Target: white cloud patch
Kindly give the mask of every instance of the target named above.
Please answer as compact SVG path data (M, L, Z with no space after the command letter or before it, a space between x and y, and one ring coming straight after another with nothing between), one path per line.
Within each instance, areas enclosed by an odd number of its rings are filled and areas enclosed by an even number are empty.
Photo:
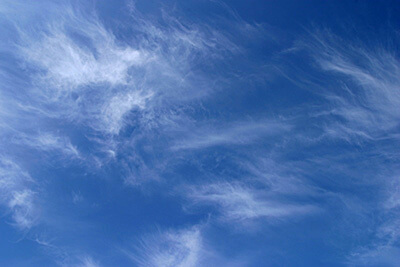
M136 107L139 109L145 109L146 101L152 97L152 93L145 96L137 92L131 92L126 94L120 95L116 95L112 97L109 103L107 103L103 110L103 122L108 128L112 133L118 133L124 124L124 115L128 113L128 112Z
M190 228L177 231L168 231L161 233L150 235L142 239L136 253L124 251L127 256L140 266L149 266L170 267L175 266L184 267L199 266L201 260L201 256L203 252L203 248L201 232L197 226Z
M120 135L122 130L139 129L129 138L140 143L147 138L137 138L145 128L147 136L152 136L179 131L179 117L185 117L185 108L191 109L192 101L210 95L215 88L215 74L210 69L215 68L214 64L228 60L232 54L242 52L240 47L233 42L233 36L216 25L175 17L173 12L163 10L161 17L144 16L132 4L126 11L130 17L122 24L107 24L83 3L51 2L22 4L6 1L1 6L0 12L4 13L4 20L17 33L13 41L1 48L18 62L18 71L24 70L24 77L15 76L13 81L7 80L9 106L13 108L12 117L7 124L12 130L16 142L47 152L57 152L69 157L83 158L78 148L62 135L62 128L56 133L45 133L47 124L73 125L86 134L87 139L94 144L99 154L89 158L99 166L115 161L123 144L128 143L127 138ZM250 129L233 129L232 136L222 132L212 133L208 141L193 135L185 135L192 144L174 144L176 149L194 146L212 146L221 143L251 142L257 135ZM241 29L239 34L254 33L261 27L247 23L236 16L232 16L233 26ZM134 165L153 176L151 166L146 165L139 154L135 154ZM33 136L32 132L37 133L36 125L31 125L32 120L43 126L44 132ZM254 131L260 130L268 135L267 126L254 126ZM21 87L17 96L14 89L16 83ZM44 16L41 10L48 10ZM30 121L24 126L24 120Z
M15 22L19 36L15 49L17 58L30 70L34 88L30 89L30 102L23 105L30 106L42 115L78 121L106 134L117 135L124 126L130 123L126 118L130 111L157 108L165 101L179 102L206 95L209 87L202 71L194 74L193 67L202 64L207 64L208 59L221 57L226 53L233 53L239 49L221 33L206 25L187 24L183 21L179 21L168 14L164 14L162 23L143 16L134 8L130 9L131 18L130 29L133 33L128 39L117 38L110 29L106 28L95 14L82 12L77 8L67 4L56 6L52 4L50 8L51 12L45 17L38 17L31 27L23 27L20 21ZM23 14L29 12L17 5L12 7ZM7 16L9 20L13 20L14 16Z
M55 24L49 26L48 32L40 32L35 36L26 36L25 44L20 46L20 53L27 61L37 66L46 72L41 78L51 86L57 88L56 93L75 90L82 86L93 84L107 83L111 85L126 84L128 76L127 72L130 67L140 65L144 62L145 57L141 52L128 47L119 47L116 43L114 36L109 32L93 17L84 18L77 15L69 17L61 17L60 21L60 25ZM68 27L73 27L77 34L83 35L80 38L87 38L87 44L80 43L71 36L67 35ZM80 23L81 27L77 27Z
M150 91L143 97L141 88L135 88L135 81L128 72L131 68L141 66L148 60L147 52L136 49L118 42L113 34L105 28L96 16L92 14L84 15L67 5L63 7L68 12L59 12L49 15L51 19L39 28L31 31L20 30L21 41L18 45L18 56L33 68L37 69L34 78L38 87L34 91L34 105L42 105L41 109L45 107L58 106L56 113L51 115L61 116L84 122L98 130L106 131L108 133L117 134L122 126L123 116L134 107L143 108L150 95ZM122 86L123 90L113 90L117 86ZM87 114L82 118L83 113Z
M16 164L12 161L4 157L0 157L0 203L7 208L10 213L13 220L12 224L21 230L29 230L36 222L38 218L38 210L35 204L36 193L30 189L34 182L32 178Z

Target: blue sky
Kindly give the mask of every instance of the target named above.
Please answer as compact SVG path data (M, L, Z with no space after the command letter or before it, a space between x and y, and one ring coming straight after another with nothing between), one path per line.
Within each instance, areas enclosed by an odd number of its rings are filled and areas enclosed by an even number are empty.
M0 7L0 266L366 266L400 266L400 67L399 52L400 6L397 1L152 1L26 1L2 0Z

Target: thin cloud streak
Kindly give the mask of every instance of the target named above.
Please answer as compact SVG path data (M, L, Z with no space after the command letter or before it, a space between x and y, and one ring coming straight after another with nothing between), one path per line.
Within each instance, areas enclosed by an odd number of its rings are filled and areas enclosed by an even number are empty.
M58 152L62 155L67 158L75 158L80 159L80 153L77 147L72 144L68 137L62 137L55 135L51 133L40 133L36 135L24 135L24 134L13 136L13 143L20 145L26 146L27 147L31 147L40 151L51 152Z
M203 252L201 231L196 225L195 227L176 231L168 231L143 237L139 245L134 252L125 250L123 252L139 266L171 266L169 267L176 266L185 267L198 266L200 263L200 257Z
M232 223L256 219L283 219L289 217L309 214L319 210L315 205L305 204L285 203L276 199L271 195L268 194L268 190L259 189L250 187L238 182L234 183L229 183L217 183L194 187L188 189L187 197L192 201L194 205L210 205L215 207L220 212L222 220Z
M202 128L196 129L185 138L175 143L171 148L173 150L183 150L204 149L216 146L246 145L266 138L288 132L293 127L289 124L284 122L272 121L265 120L267 121L255 122L241 122L233 123L223 128L222 127L214 128Z

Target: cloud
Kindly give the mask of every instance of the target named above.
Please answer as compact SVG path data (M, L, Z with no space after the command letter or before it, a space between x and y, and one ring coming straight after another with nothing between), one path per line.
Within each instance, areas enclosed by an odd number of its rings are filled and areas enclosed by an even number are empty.
M41 78L52 87L56 87L58 91L54 92L61 94L65 91L73 91L85 85L106 83L112 85L124 84L127 83L127 72L130 67L141 65L145 59L144 55L140 52L128 47L118 47L114 36L93 18L89 17L86 20L81 17L74 16L67 18L61 18L62 25L51 25L48 33L40 32L36 33L35 36L29 36L20 47L20 53L30 63L45 71L45 73ZM67 29L65 29L67 22L72 23L68 26L73 28L77 34L81 34L83 38L87 38L90 43L86 45L94 45L93 51L84 44L80 44L70 36L67 35ZM80 22L82 27L78 28Z
M64 267L72 266L73 267L98 267L102 266L100 263L91 257L86 255L78 257L72 257L66 254L66 255L63 256L67 258L65 258L61 261L58 261L58 265Z
M35 207L33 203L34 201L34 193L30 190L24 190L22 191L14 191L8 203L8 207L12 212L12 217L14 221L16 226L21 229L27 229L31 228L34 224L36 219L35 216Z
M72 192L72 202L75 204L77 204L85 200L84 199L84 198L80 192Z
M26 118L28 112L33 120L61 130L56 133L45 128L42 132L37 132L37 125L24 125L18 120L10 121L17 130L14 143L49 154L60 153L66 157L86 159L75 144L61 132L70 130L89 143L82 148L93 152L90 158L98 160L98 166L112 162L112 177L118 177L120 173L129 173L125 181L130 184L141 184L144 178L162 176L162 171L171 167L164 162L174 161L177 157L173 152L193 153L220 146L234 148L235 159L229 163L239 166L245 175L237 180L207 181L197 186L187 185L185 194L191 203L197 206L210 206L216 209L220 219L231 223L253 221L281 220L314 213L319 208L304 198L315 195L315 190L304 181L302 175L295 176L271 171L274 162L265 168L256 166L261 156L252 151L242 152L235 148L252 145L257 146L263 142L271 143L292 131L293 125L284 120L233 121L226 119L184 125L188 121L197 121L199 102L212 94L219 80L230 79L231 73L219 71L219 62L229 65L231 55L242 52L232 35L218 30L218 25L189 21L164 12L160 18L145 17L132 6L130 10L130 19L126 25L108 27L94 12L86 12L83 7L64 4L53 4L45 16L37 16L29 27L11 16L6 17L16 25L18 37L10 50L26 75L19 78L28 82L25 90L7 91L13 106L17 109L15 117ZM137 265L150 266L200 266L205 249L201 230L197 227L174 231L167 231L143 238L135 252L125 252ZM13 191L4 203L15 213L14 220L28 229L32 225L31 214L35 214L36 191L25 185ZM256 36L259 32L253 25L237 19L235 34ZM64 261L70 266L98 266L97 262L88 256ZM30 12L25 8L20 7L14 10L21 17ZM71 196L74 203L82 202L82 196L78 193ZM0 107L1 116L4 110Z
M187 192L187 197L196 205L210 205L219 211L223 220L231 222L237 222L258 219L281 219L293 216L303 215L315 212L317 209L314 205L302 204L280 201L268 193L268 189L251 187L239 182L219 182L191 188Z
M28 69L33 88L28 91L30 101L23 106L30 106L42 115L75 121L82 123L106 134L117 135L124 126L133 122L125 118L134 110L152 112L165 102L180 102L206 95L208 86L204 71L200 71L199 65L207 65L210 58L221 58L226 53L234 53L238 48L223 34L205 24L195 24L176 19L166 13L162 16L162 22L145 17L134 8L130 9L131 21L129 25L132 33L129 38L117 38L110 29L106 28L97 16L92 12L85 12L83 6L75 6L64 3L59 5L48 4L51 11L46 17L38 16L30 28L10 15L6 17L16 25L18 36L14 49L15 57ZM31 12L15 4L12 8L23 14ZM194 72L195 65L199 71Z
M314 62L309 73L298 71L296 83L324 99L321 106L313 109L312 119L316 121L322 134L317 143L326 147L330 146L326 138L344 142L334 148L335 158L325 155L312 161L314 166L325 165L324 174L330 173L333 165L335 175L353 179L337 180L337 186L349 188L357 202L362 203L357 207L349 206L347 211L342 211L344 217L355 218L360 215L363 227L369 230L368 240L359 243L352 248L349 257L349 265L384 265L393 266L400 260L396 257L399 247L400 233L398 228L400 215L398 205L398 164L396 146L399 140L398 130L400 118L400 62L397 54L390 45L385 45L393 40L380 40L376 42L364 42L356 38L344 39L328 30L314 30L308 37L299 42L295 53L307 52ZM345 224L356 232L358 225L353 221ZM371 193L374 197L364 197L361 188ZM337 195L346 195L341 187ZM330 188L332 194L337 190Z
M208 207L216 211L217 219L234 226L238 226L246 230L249 223L272 223L281 222L291 218L300 218L321 212L326 208L323 203L333 195L312 181L309 177L313 177L317 171L307 163L295 161L288 159L286 153L278 146L277 151L258 153L253 150L235 154L235 156L224 159L224 164L230 167L219 173L213 173L207 172L201 181L185 185L178 190L189 202L188 211L197 211L201 207Z
M373 248L372 250L364 249L352 253L350 258L347 263L352 266L393 266L393 267L397 266L400 259L400 250L398 247L388 246L381 246Z
M217 212L217 219L238 226L238 222L246 225L245 230L249 222L276 222L291 218L297 218L316 213L323 208L315 203L315 199L325 199L333 196L308 178L315 175L316 170L306 162L288 159L287 153L284 148L282 135L294 133L297 129L291 123L284 121L270 121L239 123L233 123L227 127L221 127L216 130L212 128L195 130L190 134L190 138L180 140L172 149L177 150L181 149L187 151L202 149L207 149L214 146L224 146L230 148L234 147L235 154L223 157L223 163L226 167L219 174L205 167L203 180L194 184L187 184L178 190L189 202L189 210L193 211L200 207L209 207ZM256 144L259 148L263 142L271 142L275 144L268 150L263 149L261 153L253 149L239 150L234 146Z
M35 234L34 237L28 238L32 241L36 242L46 254L50 255L52 259L57 266L68 267L70 266L75 267L98 267L102 266L99 261L95 259L91 256L87 254L83 253L81 249L78 251L67 246L61 246L56 244L57 238L49 239L47 233L43 232L39 235Z
M383 187L382 201L378 205L378 211L376 211L374 215L380 220L373 227L372 237L368 243L357 247L349 254L348 261L352 264L361 266L367 264L391 266L397 266L400 259L399 255L400 249L399 243L400 239L400 206L398 192L400 188L398 177L383 178L385 184Z
M120 95L116 95L112 97L109 103L107 103L103 110L103 120L104 124L108 127L110 131L117 134L126 122L124 119L124 115L128 113L128 112L136 107L139 109L145 109L146 101L152 97L152 93L145 96L137 92L132 92L130 93Z
M100 267L99 263L94 260L93 258L87 256L85 257L80 261L82 261L81 264L77 265L77 267L79 266L80 267Z
M5 137L13 136L13 145L18 144L20 149L35 149L48 155L62 155L64 159L77 159L90 162L87 166L103 167L114 164L128 173L124 180L129 184L139 184L150 176L158 178L158 166L163 164L163 160L154 159L155 164L149 161L145 151L135 152L151 141L165 138L164 133L178 131L188 109L196 109L199 102L214 91L216 79L223 79L215 66L218 62L228 62L233 54L242 52L231 34L215 24L220 20L216 18L210 23L181 18L177 19L172 10L162 10L160 17L145 16L132 5L126 11L126 20L121 24L108 24L99 17L94 10L83 2L60 2L48 1L22 4L14 1L4 1L0 6L0 13L4 15L2 32L14 32L12 40L1 45L0 50L7 55L7 62L1 65L0 83L3 88L0 93L7 101L0 100L0 123ZM66 130L91 143L81 149L69 139ZM244 22L236 17L231 20L238 20L234 27L240 27ZM129 153L129 164L125 164L124 157ZM252 30L252 25L246 22L245 29ZM159 154L156 143L154 153ZM238 134L243 138L248 132Z
M13 143L19 144L24 146L31 147L38 150L48 152L57 152L64 156L68 158L80 158L80 153L76 146L73 145L70 140L66 137L61 137L47 132L43 133L43 132L36 135L34 134L29 135L25 134L20 134L13 137Z
M106 29L94 14L83 14L66 4L64 12L57 11L50 15L50 20L43 25L39 24L30 31L20 29L20 41L17 46L18 50L17 56L29 65L33 72L33 79L38 87L33 90L33 105L51 106L58 105L55 115L85 122L96 129L105 131L116 135L122 125L123 116L134 107L143 108L150 93L143 97L141 93L142 89L136 89L128 72L131 68L142 66L148 59L146 52L124 45L117 41L114 35ZM118 90L118 96L113 88L117 86L123 86L126 90ZM90 118L82 118L82 112L87 114ZM104 113L100 111L106 109Z
M327 135L337 138L343 138L349 140L356 138L369 141L395 137L394 133L399 124L400 112L398 108L400 104L400 63L397 56L389 49L385 48L381 43L374 46L369 46L359 41L348 42L328 31L316 31L304 45L320 68L328 77L329 84L320 83L318 92L330 102L332 108L326 115L338 117L340 121L336 120L326 126ZM328 88L322 90L322 86Z
M7 85L5 90L12 113L0 118L0 123L5 120L13 133L15 141L42 151L62 153L66 156L84 159L77 147L59 133L65 131L64 125L73 126L76 135L83 135L97 150L90 159L100 167L111 162L117 164L116 159L128 150L125 145L129 144L131 149L136 149L151 139L160 140L165 133L179 132L188 109L196 109L200 101L214 92L216 80L225 80L223 73L214 66L230 61L232 55L243 52L235 37L217 23L228 24L217 17L210 23L175 17L172 10L162 10L160 17L145 16L132 5L128 8L126 24L108 25L89 7L82 2L49 2L24 5L8 1L3 3L0 12L5 13L4 19L6 26L16 32L15 38L1 49L14 60L15 71L11 72L5 67L6 76L1 76L0 83ZM192 144L173 144L177 150L192 146L212 146L220 143L250 142L257 137L251 131L259 131L268 134L276 130L261 125L245 126L249 129L232 128L232 136L222 132L211 133L208 141L198 136L185 135ZM232 27L240 28L240 34L255 33L260 26L246 23L236 15L229 18L234 22ZM154 177L152 168L138 152L132 159L135 166ZM39 124L43 132L34 135ZM0 115L7 111L8 106L3 109L1 103ZM269 127L281 127L271 121ZM48 11L45 16L41 12L44 8ZM135 183L144 180L135 177ZM17 95L15 87L19 86Z
M172 150L183 150L204 149L216 146L246 145L258 141L262 140L268 137L275 136L287 132L291 129L291 125L282 121L267 121L253 122L241 122L231 123L224 127L219 127L211 128L210 126L196 129L190 132L187 137L182 138L171 147Z
M11 214L13 220L12 224L20 230L28 230L33 226L34 226L38 218L38 208L35 203L36 201L36 193L31 189L31 185L34 183L33 179L14 162L2 156L0 159L0 203L6 207Z
M183 267L198 266L200 262L203 249L201 231L197 226L191 228L175 231L168 231L144 237L139 244L136 252L132 252L124 251L127 256L140 266L172 266L179 266Z

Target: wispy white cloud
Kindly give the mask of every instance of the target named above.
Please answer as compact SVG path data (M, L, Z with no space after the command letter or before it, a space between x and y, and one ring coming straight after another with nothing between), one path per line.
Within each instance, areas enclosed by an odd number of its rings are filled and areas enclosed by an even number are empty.
M35 193L28 189L21 191L14 191L8 203L8 207L12 212L12 217L14 221L16 226L21 229L27 229L31 228L34 224L36 220L36 208L34 204L34 197Z
M244 183L237 182L229 183L224 181L219 183L214 183L187 189L187 196L194 204L201 205L210 205L216 207L221 214L223 220L234 222L244 221L255 219L280 219L298 215L303 215L315 212L318 208L315 206L308 204L291 203L290 201L284 201L276 199L270 194L266 188L257 188L245 185Z
M234 171L227 170L221 174L211 176L206 172L205 181L185 185L180 191L189 201L189 210L207 206L217 211L217 218L225 222L247 229L248 223L257 222L269 222L273 223L291 218L301 218L305 216L318 213L325 208L317 203L316 199L326 199L333 196L311 181L308 177L314 175L315 170L306 163L287 160L283 152L279 151L260 154L252 152L242 155L238 154L230 159Z
M80 156L79 150L71 142L68 137L61 137L47 132L45 133L34 134L28 135L24 134L20 134L13 137L13 143L14 143L34 148L41 151L56 152L60 152L64 157L79 158Z
M372 47L360 42L349 43L328 31L316 31L306 45L316 62L326 74L334 75L326 79L336 85L320 84L320 88L323 86L327 89L321 89L317 92L325 97L331 104L331 111L325 115L336 116L343 120L342 122L334 122L325 127L327 134L337 138L342 138L350 140L355 137L364 140L377 140L383 138L393 137L393 133L399 124L400 112L398 108L400 104L400 63L396 55L379 43Z
M58 266L67 267L67 266L76 267L98 267L102 266L97 260L93 259L93 257L87 255L76 257L72 257L66 254L64 257L67 257L61 260L57 260L57 262ZM59 249L58 247L57 250Z
M16 163L2 156L0 159L0 203L6 207L10 213L13 220L12 224L22 230L28 230L33 226L34 226L38 218L38 208L35 204L36 194L31 188L31 186L34 182L27 172L23 171Z
M397 266L400 259L400 248L399 244L400 240L400 205L398 193L400 189L398 176L381 179L386 181L386 185L383 186L383 198L382 202L378 204L378 210L375 216L379 217L379 222L373 228L372 237L368 243L362 246L356 247L349 256L348 260L351 264L360 265L372 264L374 265Z
M201 229L196 226L194 227L177 231L168 231L156 234L153 234L143 238L137 247L137 251L133 252L124 250L124 253L136 263L140 266L179 266L183 267L198 266L201 260L201 256L203 252L203 247Z
M162 24L151 18L146 18L135 9L131 8L131 31L136 32L128 39L117 39L110 29L106 29L94 13L83 13L71 5L65 4L61 7L51 9L49 16L40 20L28 28L21 27L15 22L19 36L16 46L16 55L31 71L34 88L30 90L31 103L27 104L41 110L41 115L48 115L76 120L105 133L118 134L121 128L128 123L126 116L131 110L149 107L158 107L165 101L183 101L207 94L207 83L202 71L193 76L193 66L207 63L207 59L236 51L237 47L222 33L206 25L186 24L165 13ZM23 13L28 10L16 9Z
M53 238L49 239L47 235L43 232L39 235L35 235L29 239L37 243L41 248L43 250L49 255L50 255L52 259L57 266L68 267L66 266L79 267L99 267L103 265L100 262L100 261L89 255L81 251L77 251L68 247L60 246L57 241L57 238Z
M100 267L101 265L91 257L87 256L86 256L81 259L81 263L79 263L79 264L75 266L77 267Z
M393 267L397 266L400 259L400 248L386 245L381 245L383 246L378 246L371 249L364 248L352 253L347 262L346 263L352 266L388 266Z
M26 118L28 113L36 121L48 120L71 123L89 128L96 132L89 134L88 139L96 143L99 154L90 158L99 167L116 158L125 140L118 135L128 125L145 130L147 136L153 136L158 133L148 131L154 128L159 132L176 132L181 130L177 117L186 116L176 111L189 101L209 95L215 86L215 79L209 79L216 73L210 73L207 69L212 68L216 61L226 61L231 55L241 52L241 48L232 40L236 38L213 24L174 18L170 11L162 10L162 17L157 18L142 15L132 4L129 9L130 18L125 25L117 26L125 29L107 27L95 13L81 3L46 3L46 17L40 12L44 3L22 5L6 1L2 6L2 11L6 14L5 19L16 29L17 35L5 50L14 57L25 70L24 84L22 92L24 97L13 95L14 90L7 91L13 110L13 120L8 122L15 130L24 132L20 118ZM185 135L192 144L174 144L174 149L182 149L186 146L212 146L221 143L232 144L238 142L246 143L256 138L256 130L269 135L282 126L270 122L269 126L261 125L244 125L236 128L232 126L233 134L221 132L210 133L209 141L200 136ZM26 133L20 133L20 141L43 151L57 150L75 157L82 156L76 146L72 145L66 138L46 136L33 137ZM240 34L253 33L262 27L245 22L236 15L231 17L236 28L240 28ZM137 176L141 174L157 176L138 154L131 158L141 171L126 171ZM136 136L144 134L137 132L129 139L143 141ZM130 184L143 180L128 178ZM130 34L116 34L126 31Z
M398 132L400 113L400 62L396 53L389 45L383 45L388 40L383 40L373 43L366 43L355 38L351 40L341 38L328 30L321 31L315 30L306 41L302 41L298 48L304 48L311 55L319 70L313 74L307 74L296 80L308 89L324 98L327 102L320 108L324 111L315 113L314 116L324 134L318 141L322 145L325 136L338 140L344 140L349 144L362 144L362 150L358 151L352 147L346 147L336 159L325 155L313 163L315 167L320 164L326 165L325 172L330 172L331 166L335 166L336 172L346 177L351 177L356 183L348 180L337 183L352 189L354 198L359 198L358 203L364 203L356 207L349 205L349 212L346 216L355 217L354 209L358 211L357 217L361 214L369 214L359 220L368 227L370 235L369 240L356 246L349 257L349 264L358 266L373 265L395 266L399 260L397 256L399 247L400 233L398 226L400 216L398 203L398 178L394 174L398 168L397 152L394 148L399 143ZM364 199L358 194L360 187L377 193L374 201ZM348 163L342 159L353 159L356 163Z
M117 36L92 12L84 13L66 3L50 9L47 15L29 27L21 26L19 18L14 21L18 34L14 55L25 69L31 83L26 90L26 99L18 101L11 97L22 118L29 111L37 118L70 123L89 128L88 140L100 146L103 153L98 165L117 159L130 176L126 181L131 184L141 183L145 176L158 177L158 160L164 156L156 149L147 148L158 145L148 141L154 136L166 146L174 152L181 151L187 152L219 146L235 147L252 144L287 133L293 129L291 125L281 120L274 120L227 123L213 127L206 124L200 127L187 127L178 125L184 120L178 110L180 104L209 95L215 81L206 74L215 62L241 51L240 47L231 41L232 36L219 31L212 25L187 22L165 13L157 19L146 17L132 7L130 23ZM262 176L263 170L248 166L242 167L258 179L232 182L214 182L200 186L189 187L187 197L197 205L211 205L219 211L221 219L233 222L261 219L281 219L313 213L319 208L313 205L293 202L288 196L307 195L312 190L297 178L280 176ZM204 252L201 229L194 227L178 231L169 231L144 238L136 253L126 252L138 266L199 266ZM15 142L45 152L59 152L69 157L78 158L82 156L78 149L68 138L46 132L33 135L25 133L16 135ZM30 217L35 211L34 201L36 194L27 187L22 187L10 195L5 202L15 215L14 220L20 225L32 225ZM90 256L65 261L67 266L99 266ZM235 33L257 35L257 27L239 20ZM154 163L147 157L141 157L148 151L159 156ZM20 7L13 10L20 18L28 11ZM134 131L124 137L119 133L133 125ZM73 194L73 202L78 202L81 198L79 194ZM120 37L127 30L129 37ZM119 149L130 156L118 154ZM250 160L257 160L258 156L250 156ZM124 166L123 161L129 162L128 167ZM155 133L150 131L152 127L156 128ZM170 137L176 132L180 136Z
M105 28L94 14L85 15L70 6L64 5L65 12L56 12L50 16L50 20L33 31L19 30L21 41L17 46L18 52L17 56L37 70L37 74L33 77L39 87L34 90L35 105L57 105L57 115L85 122L96 129L105 131L113 134L117 133L122 125L123 116L131 109L135 107L143 108L150 92L145 96L141 95L142 88L136 89L128 72L133 67L143 66L147 59L146 52L118 43L114 35ZM116 86L129 86L123 90L119 90L118 95L112 88ZM82 112L86 113L90 117L82 119ZM88 86L97 87L89 91Z
M77 204L83 201L84 199L84 198L80 192L72 192L72 202L75 204Z
M128 76L127 72L130 67L137 65L141 65L145 59L144 55L140 52L128 47L118 47L114 36L110 33L97 21L92 17L86 18L75 16L69 17L61 17L62 25L50 25L48 33L43 32L39 32L32 36L22 36L26 38L20 48L21 55L29 62L45 71L45 75L41 76L44 82L49 83L48 86L57 88L56 93L62 93L65 91L77 90L77 88L85 85L107 83L113 85L122 84L126 84ZM88 44L80 43L67 34L66 23L70 22L77 34L82 34L82 38L88 38ZM94 51L90 50L90 45L94 45ZM78 28L80 22L82 27Z
M178 141L170 148L173 150L203 149L215 146L220 146L245 145L287 132L291 129L291 125L282 121L267 121L251 122L242 122L232 123L224 127L222 126L211 128L210 126L193 130L186 137L180 138L183 139Z
M124 115L128 113L128 112L136 107L140 110L145 108L146 101L151 98L152 94L151 93L146 95L141 94L137 92L133 92L122 95L116 95L112 97L109 103L107 103L103 110L103 123L108 127L110 131L117 134L126 122L124 119Z

